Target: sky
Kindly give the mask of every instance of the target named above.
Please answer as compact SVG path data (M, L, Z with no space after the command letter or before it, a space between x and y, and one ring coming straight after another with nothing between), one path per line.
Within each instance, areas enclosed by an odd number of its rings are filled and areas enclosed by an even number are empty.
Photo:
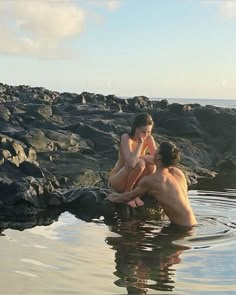
M70 92L79 93L86 91L104 95L113 94L117 96L128 97L142 95L152 98L191 98L236 99L236 0L0 0L0 83L12 85L28 85L33 87L38 86L61 92Z

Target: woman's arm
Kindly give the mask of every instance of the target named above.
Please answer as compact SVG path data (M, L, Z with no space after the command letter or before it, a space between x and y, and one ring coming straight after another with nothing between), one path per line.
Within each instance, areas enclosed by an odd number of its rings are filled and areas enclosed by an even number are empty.
M121 137L121 146L124 157L128 167L133 168L135 167L138 161L141 154L142 149L143 145L143 142L138 142L134 150L133 151L132 143L133 145L133 140L130 138L128 134L123 134Z
M157 148L156 145L155 141L152 135L149 135L147 139L146 138L147 142L147 148L151 156L153 156L155 153Z
M149 135L146 140L146 145L145 149L147 152L148 153L141 156L139 157L143 159L147 162L147 163L155 165L153 161L153 157L155 153L157 148L156 149L156 144L154 139L152 135Z

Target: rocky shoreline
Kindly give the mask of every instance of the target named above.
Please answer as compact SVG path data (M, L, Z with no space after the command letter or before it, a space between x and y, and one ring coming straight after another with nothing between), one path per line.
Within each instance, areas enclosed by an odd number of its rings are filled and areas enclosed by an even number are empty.
M36 217L43 212L54 210L61 212L69 208L83 208L81 201L87 199L87 204L91 204L88 195L95 200L94 213L91 218L97 215L96 211L109 190L107 186L108 173L115 163L118 152L119 137L124 132L128 132L134 116L139 112L147 111L152 115L155 125L153 131L153 135L157 143L166 140L172 141L180 148L182 153L181 168L185 171L190 187L200 189L208 186L212 188L222 189L226 186L233 187L236 174L236 109L230 109L211 106L202 106L198 104L183 105L175 103L170 105L167 100L151 100L147 97L142 96L125 99L110 95L106 96L99 94L84 92L80 94L66 92L62 93L39 87L22 86L11 86L0 83L0 185L1 228L9 226L9 221L15 221L31 217ZM98 214L106 214L109 210Z

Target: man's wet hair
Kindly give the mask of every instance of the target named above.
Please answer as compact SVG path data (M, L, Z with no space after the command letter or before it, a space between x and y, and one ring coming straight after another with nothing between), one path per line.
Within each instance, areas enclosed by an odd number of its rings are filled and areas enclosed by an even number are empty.
M151 115L145 112L146 113L141 113L135 116L131 129L131 131L129 135L132 137L135 135L135 131L137 127L138 128L142 126L153 126L154 124L153 120Z
M159 153L161 156L161 160L164 167L176 166L179 163L180 159L180 155L181 155L179 150L173 143L169 142L162 142L160 145L158 154Z

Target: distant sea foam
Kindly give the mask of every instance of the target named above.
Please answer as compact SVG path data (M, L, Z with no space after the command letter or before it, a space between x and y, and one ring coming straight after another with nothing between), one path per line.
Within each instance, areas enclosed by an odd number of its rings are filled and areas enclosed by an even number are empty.
M218 107L231 108L236 108L236 99L201 99L183 98L167 98L167 100L169 103L170 104L174 103L187 104L197 104L195 103L202 105L202 106L211 105ZM150 98L153 100L163 100L160 98Z

